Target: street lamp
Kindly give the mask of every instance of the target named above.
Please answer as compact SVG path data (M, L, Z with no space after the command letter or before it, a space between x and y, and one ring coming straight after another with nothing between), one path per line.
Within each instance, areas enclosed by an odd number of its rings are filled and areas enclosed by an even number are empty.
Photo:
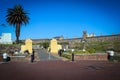
M85 51L85 44L86 40L84 39L82 40L83 44L84 42L83 51Z
M72 61L74 61L74 52L73 54L74 50L73 48L72 51Z
M72 52L74 52L74 49L72 49Z

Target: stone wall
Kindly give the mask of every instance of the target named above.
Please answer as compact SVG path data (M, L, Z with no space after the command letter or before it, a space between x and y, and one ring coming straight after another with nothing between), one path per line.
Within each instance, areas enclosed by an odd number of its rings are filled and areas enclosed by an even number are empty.
M120 41L120 34L115 34L117 35L112 35L102 36L88 37L86 39L87 42L98 42L111 41ZM67 42L69 45L69 47L74 47L75 45L75 43L81 43L83 38L72 38L68 39L58 40L58 43ZM50 41L50 39L37 39L35 40L34 38L33 43L33 44L42 43L48 41Z
M30 62L30 56L25 57L27 56L10 56L11 60L9 61L18 62Z
M120 35L109 35L107 36L100 36L92 37L88 37L86 40L89 42L98 42L111 41L119 41L120 39Z
M32 39L34 45L35 44L47 42L50 42L51 39Z
M95 54L78 54L74 55L74 59L77 60L99 60L97 61L102 60L107 61L108 60L108 56L107 53L99 53Z
M109 49L112 48L114 45L112 45L112 42L114 42L114 41L117 42L118 41L118 42L120 41L120 34L116 34L116 35L107 35L106 37L104 34L103 36L88 37L86 38L87 43L91 43L91 42L110 42L111 44L108 45L106 45L106 48L109 48ZM65 48L65 46L68 47L66 49L68 49L68 48L76 48L76 47L79 47L80 49L81 45L78 45L82 43L83 38L70 38L70 39L63 39L63 40L58 40L58 43L67 43L67 44L64 44L64 47L63 48ZM37 39L37 40L34 39L33 41L33 44L44 43L44 42L50 42L50 39ZM120 49L119 48L120 45L119 44L115 47L114 48L116 48L116 51L118 51L119 53ZM63 44L62 45L63 46ZM116 47L117 47L117 48Z

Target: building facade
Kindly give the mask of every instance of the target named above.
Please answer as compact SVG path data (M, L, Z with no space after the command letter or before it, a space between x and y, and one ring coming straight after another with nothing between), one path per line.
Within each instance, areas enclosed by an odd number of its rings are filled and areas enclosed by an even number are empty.
M2 36L0 38L0 44L12 44L13 42L12 43L11 33L2 33Z

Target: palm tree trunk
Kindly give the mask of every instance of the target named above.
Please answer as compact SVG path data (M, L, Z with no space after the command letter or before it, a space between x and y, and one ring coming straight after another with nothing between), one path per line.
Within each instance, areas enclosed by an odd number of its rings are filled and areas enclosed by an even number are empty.
M20 24L18 22L16 25L16 43L19 44L19 40L20 32Z

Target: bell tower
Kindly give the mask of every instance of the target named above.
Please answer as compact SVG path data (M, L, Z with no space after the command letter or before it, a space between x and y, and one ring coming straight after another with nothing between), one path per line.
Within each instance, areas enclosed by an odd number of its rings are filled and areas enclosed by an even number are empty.
M83 31L83 39L86 39L87 37L87 31Z

